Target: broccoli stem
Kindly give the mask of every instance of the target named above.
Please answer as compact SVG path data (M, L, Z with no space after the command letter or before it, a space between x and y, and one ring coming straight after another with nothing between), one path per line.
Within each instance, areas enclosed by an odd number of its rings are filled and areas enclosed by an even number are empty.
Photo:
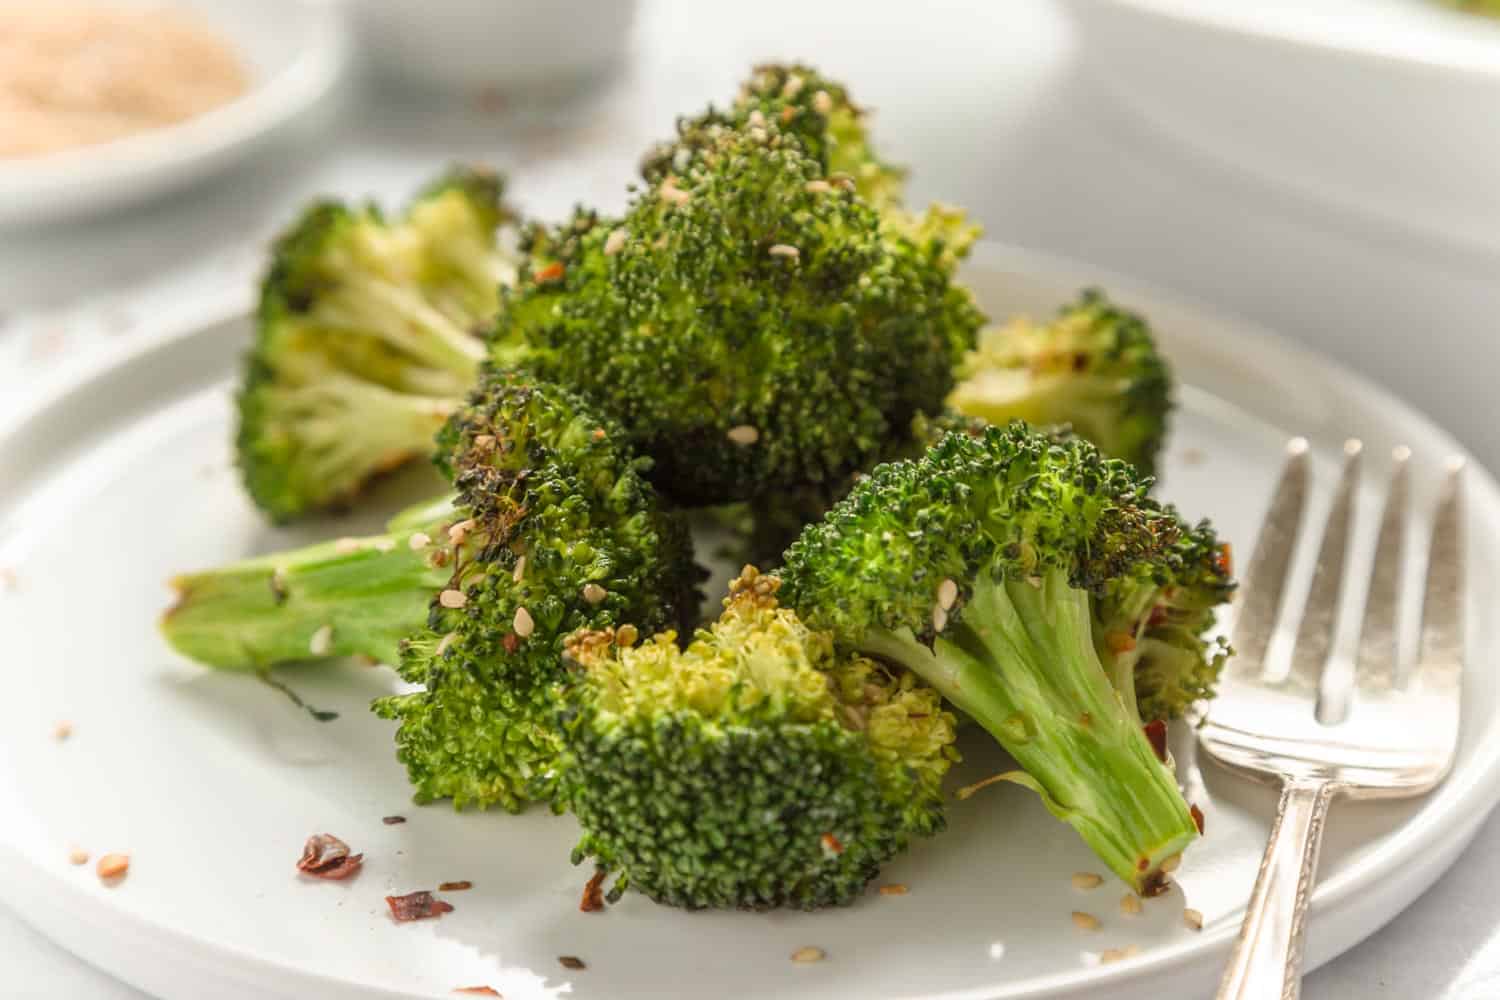
M1089 594L1070 586L1062 571L1048 571L1037 584L980 576L959 620L948 623L929 649L906 630L875 630L867 636L864 651L897 662L921 676L991 733L1030 776L1012 778L1039 792L1050 811L1071 825L1113 872L1139 892L1150 888L1163 861L1180 853L1198 834L1171 770L1156 757L1138 719L1117 692L1093 644Z
M431 305L418 292L387 281L358 275L344 278L340 289L317 305L316 314L321 321L374 336L409 355L434 367L450 371L470 381L477 378L478 367L485 355L483 342L474 331L464 329L443 312Z
M409 532L316 544L307 548L255 558L209 571L182 575L171 580L178 599L162 618L161 629L171 647L200 663L227 670L261 670L279 662L315 660L360 655L394 665L400 640L426 623L430 603L447 581L451 571L427 565L432 548L412 549Z

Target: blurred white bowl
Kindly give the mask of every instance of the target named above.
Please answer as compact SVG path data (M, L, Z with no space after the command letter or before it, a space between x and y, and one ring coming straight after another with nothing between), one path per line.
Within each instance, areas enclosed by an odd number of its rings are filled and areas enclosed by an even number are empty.
M432 88L473 90L532 91L563 88L596 74L619 56L628 42L636 8L635 0L351 0L364 52L381 71Z
M1500 22L1448 10L1433 0L1062 0L1077 30L1083 59L1101 82L1145 119L1206 156L1266 178L1325 205L1342 208L1484 254L1500 253Z

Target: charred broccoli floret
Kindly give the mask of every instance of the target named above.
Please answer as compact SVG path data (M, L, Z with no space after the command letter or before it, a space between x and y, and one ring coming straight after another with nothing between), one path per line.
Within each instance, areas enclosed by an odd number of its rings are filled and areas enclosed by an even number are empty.
M1074 303L1063 308L1051 322L1040 325L1022 317L983 332L958 369L959 382L947 401L955 409L1000 425L1017 418L1039 427L1067 425L1109 456L1131 462L1142 474L1153 475L1172 406L1172 380L1169 367L1157 348L1149 326L1141 316L1112 305L1100 291L1088 290Z
M262 284L255 337L238 397L237 459L252 499L277 521L347 504L372 477L431 451L431 437L474 384L484 352L483 339L499 306L498 286L514 281L515 254L503 245L512 216L501 200L503 184L495 174L472 169L453 169L423 191L399 220L386 220L375 207L317 201L273 244L270 268Z
M1050 811L1071 825L1110 868L1138 891L1157 885L1162 862L1180 853L1198 834L1169 766L1159 759L1143 731L1133 672L1149 656L1155 669L1183 668L1188 676L1170 693L1153 678L1141 701L1174 709L1186 693L1207 687L1221 656L1196 630L1228 592L1227 572L1208 527L1189 528L1174 511L1147 497L1149 482L1082 440L1053 438L1016 423L979 434L950 433L920 460L881 465L790 548L782 571L784 600L813 628L831 630L843 648L915 672L990 732L1023 768L1008 777L1037 791ZM1160 608L1159 628L1176 619L1170 645L1183 662L1147 650L1145 639Z
M516 373L491 371L441 435L457 490L451 499L399 515L391 534L330 543L177 578L178 602L163 618L164 636L182 653L215 667L258 670L282 660L361 654L397 665L403 677L425 689L379 700L376 711L401 722L396 741L420 800L449 796L460 806L498 804L510 810L550 794L559 742L553 702L564 638L573 631L628 622L647 629L671 628L697 613L697 573L684 527L659 509L654 491L639 475L644 463L622 447L619 426L597 417L572 394Z
M621 630L581 633L569 649L582 674L566 713L562 788L584 831L574 856L617 874L611 897L633 887L659 902L686 907L818 907L851 902L891 856L944 826L941 780L954 759L954 717L942 708L939 694L905 671L889 669L865 657L836 656L830 636L809 629L775 600L779 580L748 568L732 586L722 617L682 651L669 631L639 645Z
M535 261L503 308L491 355L500 365L521 365L578 390L623 424L633 443L654 460L652 479L675 502L694 505L732 501L795 486L831 482L865 465L918 410L935 410L952 387L952 367L968 347L981 319L968 292L953 282L939 250L882 231L877 214L802 152L796 140L769 127L724 132L714 144L696 152L688 166L638 196L623 219L612 223L581 214L551 234L533 235L528 245Z

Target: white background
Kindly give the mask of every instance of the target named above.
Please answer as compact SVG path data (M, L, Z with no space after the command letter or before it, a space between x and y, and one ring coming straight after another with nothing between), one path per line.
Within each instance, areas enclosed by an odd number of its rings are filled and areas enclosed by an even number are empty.
M999 240L1065 255L1205 301L1312 344L1394 389L1446 424L1492 468L1500 468L1500 434L1492 359L1500 297L1500 262L1424 245L1305 203L1187 155L1116 108L1108 80L1095 78L1060 17L1045 0L911 4L768 2L722 5L645 2L631 61L593 97L550 112L456 98L438 105L385 90L350 87L339 110L223 177L125 214L58 229L0 233L0 394L67 357L142 328L181 307L254 280L265 239L310 195L324 191L398 201L445 159L493 162L511 173L515 198L528 213L556 217L576 201L618 208L642 148L669 133L672 116L727 97L756 58L803 58L848 81L858 100L877 108L876 135L892 159L914 165L913 200L935 197L963 205ZM1308 979L1307 1000L1363 1000L1374 997L1480 1000L1500 996L1500 909L1493 900L1500 877L1500 820L1492 819L1451 873L1385 930ZM0 996L137 999L141 996L58 950L0 908Z

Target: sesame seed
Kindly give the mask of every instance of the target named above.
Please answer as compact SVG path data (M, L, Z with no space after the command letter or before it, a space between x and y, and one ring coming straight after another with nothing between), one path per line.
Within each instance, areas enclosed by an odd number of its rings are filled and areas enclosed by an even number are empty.
M1142 913L1142 905L1139 897L1132 893L1123 896L1120 902L1120 911L1126 915L1136 915Z
M518 557L512 573L513 582L520 584L524 578L527 562L525 554Z
M88 851L80 847L72 847L68 853L68 862L76 866L80 866L87 863L90 856Z
M1100 955L1100 960L1101 964L1107 964L1123 960L1139 954L1139 948L1133 945L1120 949L1113 948L1104 950Z
M948 622L948 615L946 610L940 605L934 605L932 612L932 624L935 632L942 632Z
M1074 888L1082 890L1089 890L1099 887L1103 881L1102 877L1095 873L1087 872L1076 872L1071 876L1071 881Z
M106 880L120 878L128 871L130 862L129 855L121 853L112 853L101 856L96 867L96 872L99 878Z
M804 79L799 76L793 75L789 76L782 88L782 96L787 99L794 99L801 91L805 84Z
M781 257L793 259L801 258L799 249L794 246L783 244L775 244L769 248L768 253L774 257Z
M457 638L457 632L449 632L442 637L435 650L435 656L442 656L450 647Z
M603 601L606 597L608 592L601 586L596 583L590 582L583 587L582 591L582 595L586 602L592 605L596 605Z
M338 538L334 544L334 551L338 554L350 554L359 551L361 546L359 540L351 537Z
M813 95L812 106L817 113L825 115L829 113L832 109L833 104L831 96L825 91L819 90Z
M453 609L461 608L467 603L467 596L461 591L450 588L442 591L439 596L439 602L443 607Z
M691 200L691 194L677 187L675 178L669 176L661 185L659 189L659 196L662 200L675 205L681 205Z
M73 726L71 722L66 720L60 720L54 725L52 734L54 739L58 741L63 741L67 739L71 736L73 730Z
M743 423L732 428L725 434L729 441L741 447L748 447L759 441L760 433L756 427Z
M1204 919L1201 912L1192 908L1185 908L1182 915L1184 924L1188 929L1196 931L1201 931L1204 923Z
M430 544L431 540L430 536L422 532L416 532L411 535L408 541L409 548L414 551L418 551Z
M1181 854L1179 853L1168 857L1161 862L1160 869L1163 873L1170 873L1176 870L1180 866L1181 860Z
M945 610L950 610L956 602L958 595L958 586L952 578L945 578L938 587L938 603Z
M606 239L603 247L603 251L606 256L611 256L623 249L627 240L627 234L625 230L620 227L610 232Z
M615 638L616 644L622 647L629 647L634 645L638 638L638 631L636 627L630 624L626 624L621 626L617 629Z
M534 620L528 610L524 607L518 607L513 617L513 630L524 639L533 633L535 626Z
M883 885L879 887L879 894L887 896L898 896L908 894L908 888L905 884L897 883Z
M821 948L813 946L805 946L793 951L790 957L792 962L802 964L815 963L826 959L826 952Z
M313 633L309 641L308 649L313 656L323 656L328 654L332 648L333 628L331 624L324 624Z
M832 191L832 185L826 180L819 179L806 182L804 186L804 190L810 193L820 194Z
M1089 913L1081 911L1072 911L1071 918L1074 926L1080 930L1087 931L1097 931L1100 927L1100 922L1098 918Z
M575 956L567 955L557 957L559 962L564 968L572 970L582 970L587 968L586 963L581 959Z
M465 541L468 533L475 527L476 523L473 519L467 519L451 526L448 531L448 536L451 543L455 545L462 545Z

